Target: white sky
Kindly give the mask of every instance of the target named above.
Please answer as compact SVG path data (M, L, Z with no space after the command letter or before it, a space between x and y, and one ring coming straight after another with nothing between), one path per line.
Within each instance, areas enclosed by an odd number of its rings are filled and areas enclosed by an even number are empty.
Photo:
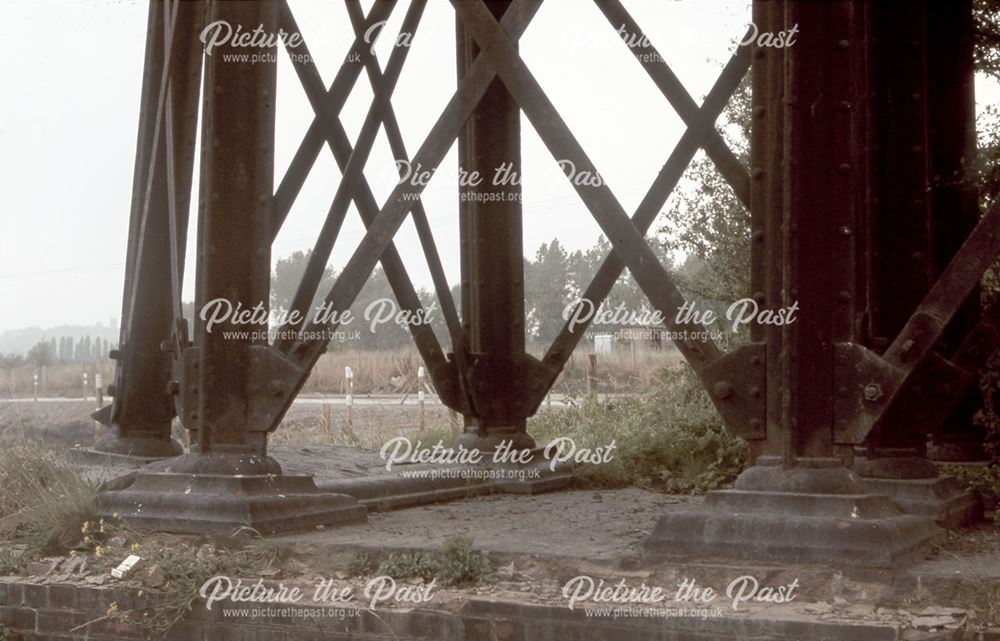
M0 9L8 28L0 42L0 75L4 87L0 110L0 331L35 325L106 323L120 312L147 9L146 3L132 0L6 1ZM522 39L521 50L528 65L628 212L634 211L682 131L682 123L590 0L546 0ZM698 102L712 85L734 42L749 20L749 0L629 0L625 5ZM446 0L429 0L393 99L409 155L413 156L454 90L454 12ZM529 254L556 236L570 250L590 247L601 233L524 117L523 135L525 250ZM324 150L272 249L274 258L310 248L340 179L329 150ZM292 9L327 85L354 38L341 1L291 0ZM422 196L450 282L458 282L457 161L454 147ZM313 114L284 53L279 62L277 175L280 180ZM395 182L389 148L382 133L365 170L377 200L382 203ZM417 286L430 287L430 277L409 220L397 236L397 245ZM371 90L363 73L341 117L353 141L370 104ZM362 236L364 229L352 208L330 264L342 266ZM394 37L409 2L400 1L383 35ZM194 258L190 251L184 299L192 299ZM384 67L392 38L383 36L376 50ZM996 86L980 89L980 99L999 96Z

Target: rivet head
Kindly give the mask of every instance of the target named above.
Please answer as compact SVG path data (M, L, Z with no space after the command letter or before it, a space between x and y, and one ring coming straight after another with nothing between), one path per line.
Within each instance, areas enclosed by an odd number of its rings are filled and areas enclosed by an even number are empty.
M764 175L764 170L759 167L754 167L751 172L751 177L756 180L760 180Z
M838 105L839 110L843 112L849 112L852 106L849 101L841 101Z
M839 291L838 298L840 301L845 303L850 301L852 299L852 295L850 291L843 290L845 291Z
M766 112L766 108L763 106L756 106L753 113L755 117L760 118L764 116Z
M845 175L849 173L851 169L850 165L846 163L841 163L838 167L838 171L841 175Z
M851 228L847 226L843 226L839 228L839 231L840 235L847 237L847 236L851 236L852 232Z
M754 241L759 243L764 241L765 235L762 230L757 230L752 233L752 238Z
M850 41L847 39L840 39L837 43L838 48L844 50L848 49L850 45Z
M864 397L866 401L873 402L877 401L883 397L883 392L881 387L878 384L870 383L864 386Z
M759 304L763 304L765 300L765 294L762 292L755 292L753 295L753 300Z

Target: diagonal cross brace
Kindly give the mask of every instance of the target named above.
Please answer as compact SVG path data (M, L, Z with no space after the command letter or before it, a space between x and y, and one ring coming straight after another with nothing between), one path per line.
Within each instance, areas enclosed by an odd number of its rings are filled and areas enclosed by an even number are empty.
M351 200L355 201L365 227L369 226L377 214L378 206L362 171L379 126L378 112L373 104L356 147L352 149L340 119L324 107L323 85L314 63L309 62L308 49L303 49L304 55L293 59L293 63L334 155L344 174L308 262L305 273L296 293L292 308L302 313L313 299ZM450 368L432 328L424 324L410 324L410 329L422 357L427 364L435 383L442 388L454 387L450 381ZM381 258L387 278L402 308L412 312L421 309L422 305L395 247L391 242ZM401 70L407 48L396 48L391 57L387 83L393 88ZM414 31L425 6L424 0L418 0L412 4L401 29ZM289 337L299 328L291 324L284 327L276 347L281 352L295 342ZM282 3L281 20L289 32L297 32L297 25L287 5ZM288 385L298 387L304 381L288 381Z
M326 297L332 308L340 311L348 309L374 267L390 244L394 235L424 188L424 185L412 185L403 183L396 186ZM484 55L479 55L414 157L414 164L437 167L453 143L463 125L488 88L496 74ZM501 26L515 38L520 36L539 7L539 3L526 0L514 0L501 21ZM325 341L304 336L291 346L288 355L290 361L306 370L313 366L325 349ZM278 417L287 409L302 383L301 379L294 388L283 392L280 399L283 408ZM339 325L339 318L326 323L311 323L304 331L309 332L317 328L334 329Z
M274 195L274 207L272 225L272 240L277 236L290 210L326 141L320 116L317 114L310 125ZM342 64L326 93L326 98L330 101L326 106L327 111L338 117L361 73L360 66L351 64ZM386 20L395 6L397 0L381 0L373 5L366 22L366 30L382 21ZM362 36L356 36L347 54L347 59L359 55L369 47Z
M422 202L418 199L411 212L432 278L437 296L441 302L443 314L454 345L465 343L464 334L454 301L449 288L444 270ZM381 70L377 58L369 51L361 56L373 88L374 98L372 109L368 115L376 124L376 132L379 121L383 125L390 148L396 162L409 163L409 158L398 122L390 100L392 87L387 77L388 73L384 75ZM348 0L347 5L348 13L356 33L360 35L364 27L359 0ZM427 0L413 0L422 4Z
M697 129L703 124L698 106L660 54L651 43L646 47L628 47L654 83L688 127ZM734 191L739 201L749 210L750 206L750 183L748 173L719 133L714 127L705 132L702 147ZM650 42L637 23L618 0L594 0L613 28L618 23L645 44ZM750 62L750 47L739 46L732 59L745 60L748 69Z
M598 175L595 167L568 128L496 21L481 1L463 2L452 0L466 27L482 49L481 56L487 56L508 89L519 103L541 138L555 158L571 160L582 171ZM616 254L621 258L653 305L660 311L668 328L679 332L687 329L675 319L676 311L685 303L684 298L607 185L587 186L573 184L575 189L607 236ZM722 356L718 348L708 337L698 336L678 342L678 348L700 376L704 367Z
M953 365L931 351L944 333L945 328L1000 252L1000 203L995 203L977 224L881 358L851 343L837 346L843 351L861 352L858 358L843 357L850 367L837 383L839 387L864 390L863 394L851 393L841 406L842 427L837 428L836 441L846 443L860 443L893 410L905 403L912 386L925 368L953 371L975 363L983 356L978 350L992 349L990 335L996 310L992 308L959 349ZM974 338L977 333L986 335L980 345L976 345Z
M706 137L715 132L713 124L748 71L751 63L749 50L741 47L732 56L674 149L633 216L632 221L641 234L645 235ZM591 322L590 317L584 322L579 323L576 331L566 322L544 357L543 363L552 374L552 381L557 376ZM581 298L590 302L596 307L605 300L625 267L623 260L613 252L606 257Z

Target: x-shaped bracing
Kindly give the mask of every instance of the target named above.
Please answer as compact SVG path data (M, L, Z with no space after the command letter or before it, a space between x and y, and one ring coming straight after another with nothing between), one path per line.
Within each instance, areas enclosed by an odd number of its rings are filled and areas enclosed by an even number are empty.
M411 209L455 349L455 363L447 362L432 331L413 326L415 339L439 389L456 393L441 395L460 411L472 406L465 395L466 342L419 197L425 186L399 183L379 212L362 171L380 125L384 127L396 160L408 160L390 101L405 55L405 47L395 47L384 74L361 41L365 25L357 0L347 2L356 37L351 51L357 53L369 75L375 97L353 150L338 116L357 75L343 67L327 92L309 55L296 56L295 68L317 116L276 195L275 232L280 225L325 139L344 174L293 305L301 310L311 302L350 201L354 200L368 230L325 299L337 311L350 307L376 263L380 261L403 309L419 309L419 300L391 241ZM747 174L714 127L714 122L750 66L748 50L738 48L700 109L658 55L639 59L688 127L631 220L608 187L573 185L609 239L613 248L583 296L598 306L626 266L672 330L678 328L673 317L685 300L643 237L698 149L703 146L745 205L749 199ZM498 23L481 2L454 2L455 8L481 50L410 164L437 168L495 76L500 76L556 159L568 159L584 171L598 172L515 50L514 44L527 27L540 4L527 0L514 0ZM547 383L529 406L533 412L560 370L581 335L564 328L537 369ZM288 340L275 345L306 373L325 350L325 340ZM723 356L711 340L693 337L677 345L698 373ZM637 26L618 1L598 3L610 22ZM414 0L401 31L413 33L425 0ZM376 3L366 23L370 26L384 19L393 3ZM295 31L294 18L284 4L281 18L287 31ZM305 379L304 374L285 399L286 408ZM320 324L327 329L336 329L337 322Z

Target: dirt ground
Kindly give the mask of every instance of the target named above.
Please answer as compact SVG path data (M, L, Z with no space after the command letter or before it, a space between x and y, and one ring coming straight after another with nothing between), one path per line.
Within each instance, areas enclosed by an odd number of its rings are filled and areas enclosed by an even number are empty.
M0 401L0 446L19 441L34 442L47 447L91 446L95 439L95 422L88 415L96 409L93 401L72 400L68 401ZM272 445L291 444L316 444L327 443L344 436L344 430L348 428L347 410L341 398L330 402L330 433L323 430L323 404L311 402L296 402L290 409L281 425L271 438ZM363 443L374 442L388 435L415 433L420 432L420 410L416 404L400 404L401 397L353 406L350 431ZM425 430L440 430L454 426L445 407L435 403L425 405ZM175 424L175 435L183 440L183 430Z

